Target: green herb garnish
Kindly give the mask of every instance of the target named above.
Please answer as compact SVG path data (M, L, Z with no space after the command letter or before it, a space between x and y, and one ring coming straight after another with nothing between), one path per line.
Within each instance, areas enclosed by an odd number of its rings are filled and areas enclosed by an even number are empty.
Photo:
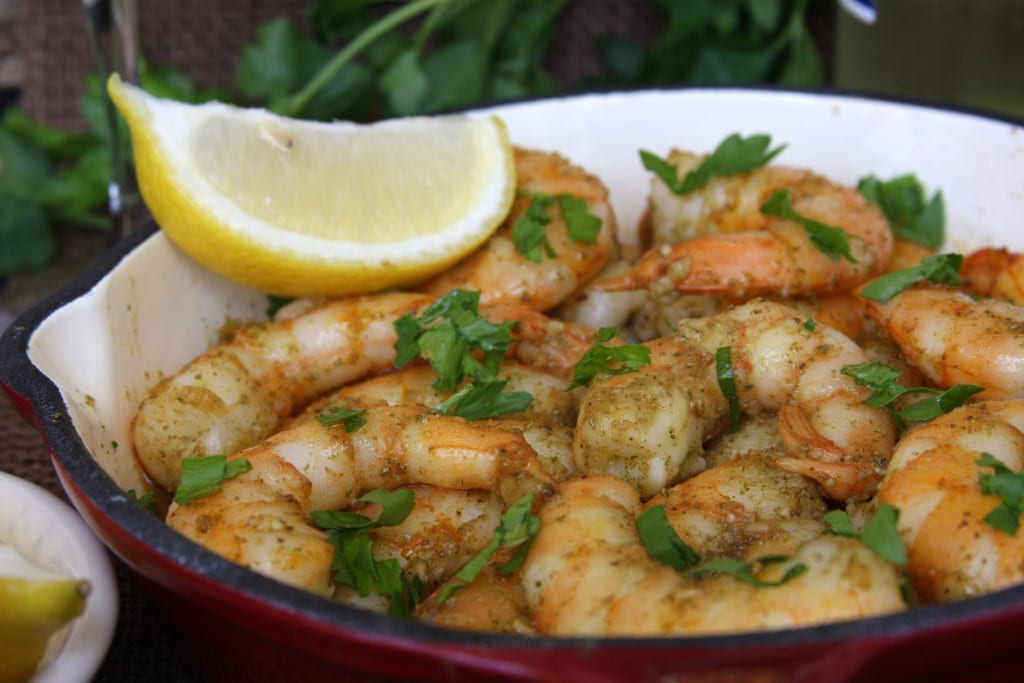
M142 509L155 516L160 517L160 514L154 501L154 492L149 492L139 497L133 487L126 492L129 499L139 506Z
M443 588L437 599L438 604L442 604L453 594L475 579L499 549L518 546L515 555L499 567L500 573L507 574L516 570L525 559L530 543L540 529L540 518L533 514L532 505L535 494L530 493L517 500L502 516L490 543L467 563Z
M734 369L733 368L730 347L720 347L715 351L716 372L717 380L720 388L727 399L729 405L730 431L735 432L740 428L741 412L739 400L736 389Z
M352 432L357 430L366 424L365 414L367 409L351 409L340 406L332 406L327 408L316 416L316 420L323 426L331 426L341 423L348 432Z
M721 558L709 561L697 567L692 568L682 573L686 576L697 577L713 574L721 574L730 576L739 581L757 587L778 587L803 574L808 570L807 566L802 563L794 563L779 580L767 581L758 578L755 574L755 570L767 564L782 562L789 560L789 556L779 555L771 555L757 558L751 562L746 562L733 558Z
M219 491L223 482L250 470L252 466L246 458L238 458L228 461L226 455L213 455L204 457L186 458L182 459L182 469L181 480L173 499L175 503L182 505L191 503L198 499Z
M427 307L418 318L408 313L394 323L398 337L394 345L396 352L395 366L399 368L419 357L427 359L438 376L432 386L439 391L455 391L465 377L488 382L493 381L510 344L514 322L492 323L477 314L480 291L452 290ZM483 359L478 361L473 352L483 352Z
M501 393L507 384L506 380L484 383L476 381L468 383L432 410L440 414L450 414L470 420L480 420L525 411L533 401L533 396L527 392L517 392Z
M532 396L525 392L501 393L507 382L497 380L497 374L511 341L511 332L516 322L492 323L477 314L480 292L454 289L432 304L418 317L407 314L394 323L399 337L395 343L396 355L395 366L400 367L420 356L428 360L438 376L432 386L439 391L456 392L432 410L437 413L457 415L469 419L482 419L524 410L532 401ZM477 352L482 352L482 360L477 360ZM459 388L466 378L471 381Z
M812 332L816 330L816 321L812 318L807 318L804 323L803 326L805 330Z
M574 368L572 381L566 390L571 390L579 386L589 386L598 375L618 375L636 371L640 368L650 364L650 348L641 344L628 344L608 347L605 344L616 336L618 327L606 327L599 330L595 342L583 355Z
M924 387L908 388L898 383L900 372L891 366L878 361L844 366L841 370L842 374L852 377L856 383L869 389L873 392L865 401L866 405L873 408L886 407L897 417L919 422L931 420L960 406L972 395L984 391L984 387L966 384L956 385L945 390ZM928 398L897 410L891 403L901 396L915 393L932 394Z
M724 176L753 171L763 166L784 149L785 144L770 151L771 138L767 135L754 135L744 139L738 134L732 134L717 146L713 153L704 159L699 166L691 171L682 179L678 178L676 166L648 151L640 150L640 156L644 167L660 178L674 194L682 195L704 186L715 176Z
M871 201L880 206L890 225L891 231L898 237L935 250L941 246L945 237L945 213L942 192L936 192L929 201L925 202L925 192L919 180L912 174L905 174L884 182L874 176L868 176L861 179L858 184L859 191Z
M766 215L776 216L799 224L803 226L810 240L815 247L829 258L833 260L844 258L851 263L859 263L850 250L849 237L847 233L841 229L803 216L794 209L791 202L791 192L788 188L775 192L761 207L761 212Z
M382 508L376 521L359 514L346 511L319 511L312 514L313 522L328 532L328 539L336 548L331 568L334 582L354 588L363 598L373 590L389 600L389 615L407 616L422 599L422 581L416 576L409 578L395 558L377 561L372 555L372 543L369 533L374 528L399 525L408 517L416 502L411 489L402 488L394 491L376 489L359 498L358 502L378 503Z
M652 559L675 569L687 577L700 577L712 574L725 574L745 583L759 587L772 587L781 585L807 571L806 565L798 563L789 568L781 578L775 581L764 581L755 576L755 569L765 564L789 560L788 556L767 556L748 562L732 558L719 558L701 564L701 557L681 539L669 522L663 506L651 506L636 518L636 527L642 543Z
M1015 473L1001 461L987 452L983 452L975 463L981 467L991 467L993 474L979 473L979 481L983 495L997 495L1001 500L998 506L988 513L984 519L989 526L1009 535L1016 535L1020 525L1020 518L1024 511L1024 471Z
M552 204L556 204L566 225L567 233L571 239L578 242L595 243L603 223L599 217L591 213L583 199L567 194L553 196L540 193L528 193L532 201L522 216L512 228L511 237L516 249L530 261L540 263L544 255L551 258L558 256L548 241L546 227L551 220L548 211Z
M647 509L636 518L636 525L641 541L651 558L678 571L685 571L700 564L701 557L681 539L669 522L663 506L658 504Z
M869 283L860 291L860 296L881 302L885 302L917 282L929 282L954 285L960 284L959 272L963 261L962 255L953 253L925 257L919 265L880 276Z
M859 533L854 528L852 522L846 512L841 510L834 510L825 514L824 520L830 528L825 532L836 535L856 538L881 558L900 566L906 565L907 559L905 547L897 527L899 510L883 502L878 507Z

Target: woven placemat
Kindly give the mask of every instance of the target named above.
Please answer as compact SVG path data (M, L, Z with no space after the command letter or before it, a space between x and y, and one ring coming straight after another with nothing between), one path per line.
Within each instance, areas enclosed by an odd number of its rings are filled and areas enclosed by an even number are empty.
M148 683L184 683L201 680L180 637L172 631L127 567L113 556L119 592L119 613L114 641L93 683L116 683L144 681ZM0 397L0 470L38 484L67 502L42 438L38 432L18 415L6 394Z

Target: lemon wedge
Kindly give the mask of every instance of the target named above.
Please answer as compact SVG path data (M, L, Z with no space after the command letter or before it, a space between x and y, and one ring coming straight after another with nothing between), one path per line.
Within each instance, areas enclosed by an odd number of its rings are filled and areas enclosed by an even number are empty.
M261 109L245 109L218 103L194 105L158 98L114 76L108 82L108 93L130 127L140 193L154 218L169 239L197 261L235 281L281 296L343 295L412 284L440 272L476 248L493 233L510 209L516 185L512 152L504 124L498 117L447 116L402 118L371 124L310 122L285 118Z
M0 663L0 683L15 683L30 680L45 657L52 638L61 629L83 613L90 586L88 580L69 578L30 578L5 576L0 578Z

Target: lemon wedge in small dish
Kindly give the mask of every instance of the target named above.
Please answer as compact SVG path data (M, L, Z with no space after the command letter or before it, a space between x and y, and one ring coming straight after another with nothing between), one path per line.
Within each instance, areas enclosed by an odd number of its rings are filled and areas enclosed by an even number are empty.
M16 576L0 576L0 663L0 683L19 683L30 680L46 657L54 636L84 612L91 583L84 579Z
M168 238L197 261L235 281L281 296L344 295L412 284L444 270L488 239L507 214L514 196L515 178L512 151L504 124L499 118L462 115L394 119L373 124L325 123L284 118L262 109L245 109L219 103L194 105L158 98L114 76L108 81L108 92L130 127L141 197Z

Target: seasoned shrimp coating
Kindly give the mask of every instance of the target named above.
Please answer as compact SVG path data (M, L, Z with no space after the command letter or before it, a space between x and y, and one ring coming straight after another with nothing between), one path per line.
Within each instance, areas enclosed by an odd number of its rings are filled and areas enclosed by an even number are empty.
M712 317L679 321L678 338L709 353L729 347L737 397L744 412L751 414L778 410L778 430L788 452L775 463L789 471L800 473L818 482L829 496L838 500L861 499L872 495L883 475L896 438L896 425L887 410L864 405L870 392L841 371L846 366L869 362L864 352L850 338L823 324L807 325L808 318L792 307L765 301L753 301Z
M414 609L412 617L416 620L439 626L464 630L535 635L530 619L524 591L516 574L502 574L493 563L486 565L476 577L442 602L438 602L438 591L428 597Z
M734 557L749 560L768 555L791 554L801 545L821 535L826 527L821 520L827 509L820 488L804 476L782 470L773 464L769 454L749 453L729 462L709 469L648 500L644 507L663 506L668 521L681 539L704 559L715 557Z
M628 481L647 497L676 482L705 469L703 442L724 428L729 406L716 382L714 356L673 336L644 343L651 351L651 363L633 372L596 378L581 399L573 446L576 469L582 473L609 473Z
M303 413L295 417L289 424L311 418L325 409L338 404L357 409L373 405L418 405L433 409L451 396L451 392L441 392L433 386L437 379L437 374L431 367L424 365L413 365L393 372L346 385L311 404ZM507 382L504 392L528 392L533 398L525 413L569 424L575 423L578 406L576 394L565 391L566 383L562 377L507 359L497 374L497 380Z
M984 387L985 391L975 396L980 399L1024 398L1024 309L1002 300L989 298L977 300L955 288L938 285L918 285L904 290L885 302L863 299L867 314L883 328L899 348L907 362L918 369L931 381L944 388L959 384L972 384Z
M803 545L793 556L782 562L763 565L758 577L775 581L798 562L806 566L806 572L774 588L755 587L723 575L693 579L651 559L639 539L635 519L641 508L638 493L628 483L609 475L596 475L563 483L557 495L540 509L541 526L519 573L537 632L548 635L611 635L646 636L733 633L811 625L900 611L905 608L900 589L900 572L852 538L823 536Z
M153 389L141 405L131 428L136 455L148 475L168 492L177 489L182 458L218 454L230 454L259 442L282 424L291 413L323 393L371 374L392 370L395 357L395 321L407 314L416 314L436 300L431 295L393 292L318 302L296 308L284 319L245 326L230 342L215 346ZM596 330L550 318L521 304L481 307L480 315L493 322L515 321L510 355L537 369L568 380L577 361L593 341Z
M529 492L547 493L554 485L529 445L517 432L453 417L429 413L418 407L373 406L364 413L365 425L350 433L343 425L325 426L314 420L277 434L258 445L235 454L234 458L246 458L252 469L223 483L221 490L185 505L172 505L167 517L168 525L224 557L285 582L325 595L331 589L327 579L332 555L323 534L308 520L313 511L346 509L369 490L415 484L462 490L478 489L493 492L507 506ZM315 545L313 550L304 550L304 543Z
M908 573L916 593L927 602L941 602L976 596L1024 581L1024 532L1008 533L989 525L984 518L1000 504L1000 497L982 493L979 476L994 472L976 463L987 452L1015 473L1024 469L1024 400L987 401L965 405L913 430L899 442L877 498L899 509L899 530L908 551Z
M140 406L131 426L136 456L149 477L170 492L177 488L182 458L234 453L270 435L290 412L325 391L390 366L394 360L395 319L428 305L434 298L424 294L392 293L342 299L318 305L287 319L244 326L227 342L210 349L154 388Z
M893 236L881 209L852 188L841 185L808 170L772 165L747 173L713 178L703 187L679 197L669 192L659 180L654 183L651 202L654 246L643 255L629 274L605 286L610 289L634 289L665 279L678 292L691 294L706 293L745 297L773 294L792 296L849 291L862 282L885 271L892 255ZM847 234L852 260L831 257L817 247L804 226L792 220L762 213L761 208L774 193L788 189L793 210L802 217L838 228ZM701 160L691 155L677 153L669 158L678 162L682 175Z
M507 218L499 229L482 247L448 270L421 286L421 290L439 296L455 288L481 291L482 304L515 303L545 311L566 300L603 269L616 250L616 221L608 196L608 190L600 180L557 154L516 148L515 155L518 194ZM543 227L550 250L541 249L539 261L533 261L518 250L513 239L513 228L526 214L538 193L556 199L564 195L584 201L589 212L601 221L600 229L593 242L573 238L557 200L542 212L547 221Z
M1012 252L1004 248L995 248L989 247L976 250L966 255L960 271L963 289L973 295L1004 299L1018 306L1024 306L1024 254Z

